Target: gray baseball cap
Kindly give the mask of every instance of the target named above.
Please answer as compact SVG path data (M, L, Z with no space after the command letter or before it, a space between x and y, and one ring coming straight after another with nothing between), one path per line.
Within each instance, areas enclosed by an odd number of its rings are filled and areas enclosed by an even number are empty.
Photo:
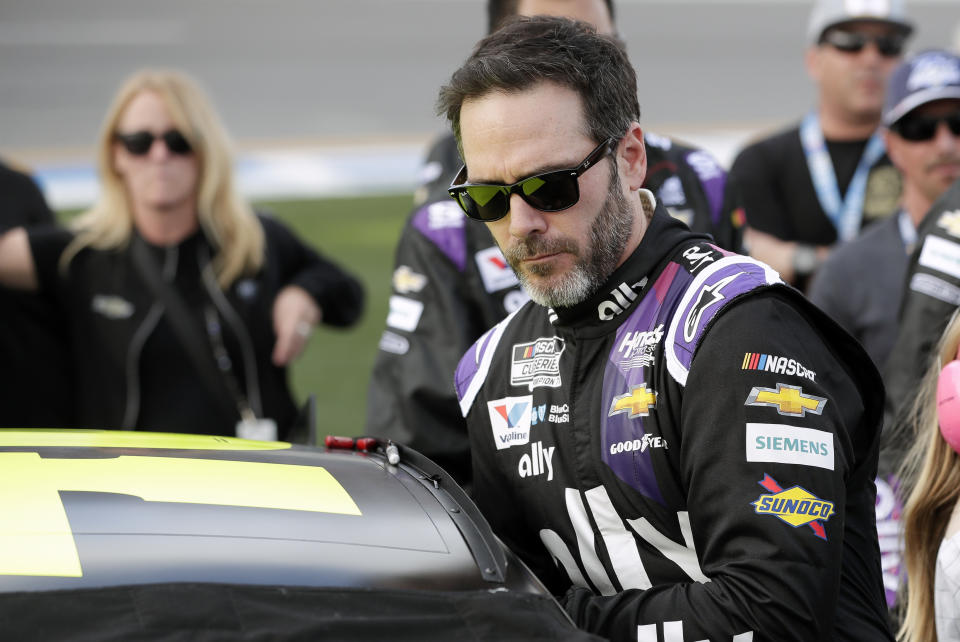
M895 123L909 112L927 103L944 99L960 99L960 57L948 51L932 49L917 54L900 64L890 76L882 119L884 125L889 126Z
M894 25L900 29L904 35L909 35L913 30L913 25L907 18L904 0L815 0L808 25L807 37L810 44L817 44L827 29L848 22L870 21Z

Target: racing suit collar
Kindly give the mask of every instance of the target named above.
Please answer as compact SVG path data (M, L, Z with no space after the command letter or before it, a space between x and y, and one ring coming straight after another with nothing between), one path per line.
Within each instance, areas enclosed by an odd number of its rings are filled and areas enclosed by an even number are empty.
M597 291L583 302L572 307L554 309L557 318L554 325L575 328L596 326L601 334L615 330L629 314L618 314L613 319L603 320L598 312L600 305L611 298L628 303L625 312L641 300L646 287L666 264L675 248L685 240L711 240L709 236L692 232L684 223L672 217L660 203L656 202L654 213L638 246L622 265L617 268ZM632 291L636 295L631 299L627 293Z

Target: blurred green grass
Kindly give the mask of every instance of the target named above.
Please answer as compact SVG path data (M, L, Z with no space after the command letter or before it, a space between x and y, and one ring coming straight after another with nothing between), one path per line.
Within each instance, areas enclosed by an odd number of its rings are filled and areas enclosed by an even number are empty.
M313 335L306 351L291 368L291 385L296 399L301 403L310 394L316 395L318 432L321 437L327 434L357 435L362 433L365 420L367 386L387 312L387 304L390 292L395 246L405 219L412 205L412 194L386 196L295 201L258 202L256 207L267 209L289 225L305 240L361 280L366 290L366 310L359 323L348 329L319 328Z

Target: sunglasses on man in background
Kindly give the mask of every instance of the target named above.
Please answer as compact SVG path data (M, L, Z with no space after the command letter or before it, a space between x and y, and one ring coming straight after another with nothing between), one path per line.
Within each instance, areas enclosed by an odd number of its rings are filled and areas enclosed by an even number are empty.
M905 140L916 142L928 141L935 137L940 123L944 122L953 136L960 137L960 110L953 113L944 115L909 115L902 118L889 128Z
M847 31L840 29L827 30L820 40L820 44L828 44L844 53L860 53L868 43L873 42L882 56L887 57L899 57L902 53L907 39L901 34L891 34L879 35Z

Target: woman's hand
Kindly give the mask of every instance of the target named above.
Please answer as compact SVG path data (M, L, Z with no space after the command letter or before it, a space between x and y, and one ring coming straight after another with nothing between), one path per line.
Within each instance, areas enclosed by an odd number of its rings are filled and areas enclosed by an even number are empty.
M274 328L277 339L272 357L273 363L277 366L286 366L303 352L315 325L322 320L322 311L313 298L307 291L297 285L288 285L281 290L274 301L272 313Z

